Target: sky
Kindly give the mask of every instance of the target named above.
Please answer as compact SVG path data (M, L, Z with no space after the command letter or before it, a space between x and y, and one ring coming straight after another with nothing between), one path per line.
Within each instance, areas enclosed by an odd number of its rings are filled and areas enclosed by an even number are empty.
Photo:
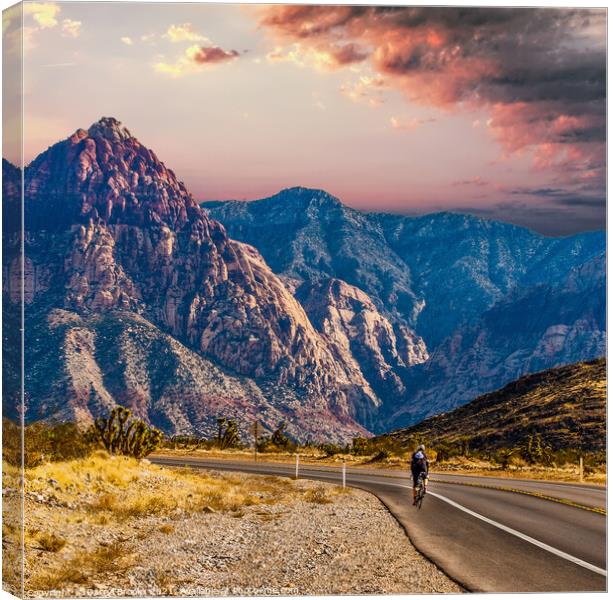
M349 6L25 2L23 14L24 72L24 159L26 164L49 146L107 115L118 119L184 181L197 200L258 199L296 185L324 189L357 209L412 214L451 210L516 223L552 236L605 228L606 10L399 7ZM5 57L17 52L21 14L5 10L3 24ZM5 141L3 156L18 163L18 147Z

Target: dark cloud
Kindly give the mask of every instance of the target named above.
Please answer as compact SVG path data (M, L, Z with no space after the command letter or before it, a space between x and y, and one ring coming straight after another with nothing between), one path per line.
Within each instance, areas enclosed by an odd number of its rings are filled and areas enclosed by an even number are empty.
M192 60L198 64L217 63L235 59L240 55L238 51L234 50L226 51L219 47L207 47L201 46L196 52L191 55Z
M273 5L264 9L262 23L281 39L330 53L330 48L357 44L360 53L387 82L403 90L411 100L441 107L485 108L490 111L489 127L508 153L530 150L536 167L554 172L558 185L574 186L578 182L596 194L603 195L605 183L606 47L606 9L374 7ZM346 64L338 57L335 65L340 68Z
M331 54L338 65L346 65L363 61L368 57L368 52L357 44L349 43L331 50Z
M555 205L571 207L586 207L602 209L606 209L606 198L602 196L579 195L572 191L562 188L539 187L535 188L522 187L509 190L509 195L532 197L548 200L550 204Z

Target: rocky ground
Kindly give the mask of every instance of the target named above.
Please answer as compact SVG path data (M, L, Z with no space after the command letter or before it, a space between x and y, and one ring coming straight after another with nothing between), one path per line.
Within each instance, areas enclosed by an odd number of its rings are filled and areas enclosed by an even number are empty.
M26 596L192 596L423 593L461 592L460 588L413 548L400 526L376 498L365 492L312 482L269 477L172 471L151 465L138 466L132 461L120 471L94 465L98 458L87 467L74 468L68 473L41 467L26 474ZM72 474L78 471L83 481L69 483ZM169 481L175 481L175 489L168 488ZM89 490L80 484L90 482Z

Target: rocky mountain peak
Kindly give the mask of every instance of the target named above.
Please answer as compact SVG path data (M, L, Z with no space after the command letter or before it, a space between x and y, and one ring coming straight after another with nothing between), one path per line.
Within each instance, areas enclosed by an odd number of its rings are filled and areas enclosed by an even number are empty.
M123 141L133 138L130 132L126 127L122 126L121 122L113 117L103 117L88 129L87 134L93 138L99 137L113 141Z
M293 206L300 205L304 208L313 207L324 207L328 208L334 206L343 206L341 200L324 191L324 190L299 186L283 189L283 190L271 198L283 205L289 205Z
M96 329L83 338L81 330L72 332L70 357L80 360L88 347L91 380L66 393L73 407L91 416L99 410L99 401L124 403L150 420L156 420L158 384L201 360L212 361L239 377L290 390L277 396L285 416L308 420L312 434L327 430L344 438L367 433L362 424L371 421L379 401L354 360L335 354L330 342L313 327L303 308L253 247L229 239L222 225L208 217L171 170L124 128L118 120L107 117L53 145L39 156L25 169L26 263L23 275L20 261L5 262L5 292L16 307L20 299L23 279L24 297L31 314L38 314L46 332L50 307L82 316L95 315L118 324L125 314L142 319L153 327L151 335L160 340L157 330L191 351L168 366L154 348L144 350L157 371L150 389L140 386L129 373L138 360L122 356L121 361L129 375L125 386L118 385L118 377L109 378L109 388L98 376L96 338L104 332ZM217 398L190 420L189 428L215 415L223 398ZM13 256L20 240L16 238L6 257ZM242 401L226 400L238 410ZM14 172L7 163L3 168L9 175ZM42 401L41 414L49 412ZM291 397L301 399L288 406ZM199 395L194 406L205 399Z
M25 190L27 203L40 202L38 206L32 208L32 224L39 223L42 228L54 228L70 226L76 222L98 222L139 225L154 223L176 230L195 220L207 220L185 187L157 156L153 151L144 146L115 118L103 117L87 130L79 129L68 138L54 145L40 155L27 167Z

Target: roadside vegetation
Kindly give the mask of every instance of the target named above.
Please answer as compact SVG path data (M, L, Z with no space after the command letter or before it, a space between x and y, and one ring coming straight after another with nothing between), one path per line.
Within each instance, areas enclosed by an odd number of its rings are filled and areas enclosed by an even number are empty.
M171 535L180 524L196 516L220 514L239 519L249 510L267 511L276 506L292 507L296 502L330 504L349 493L339 487L321 485L305 487L289 479L273 477L215 474L188 469L159 467L142 456L154 449L162 441L154 429L143 426L124 409L115 409L106 419L101 419L91 428L83 431L72 424L32 424L25 429L25 583L26 595L62 594L65 589L87 590L107 577L124 578L144 560L140 549L150 536ZM14 422L3 420L5 452L3 462L4 498L3 546L5 550L4 580L8 590L18 594L20 589L19 572L21 539L20 512L20 429ZM220 436L232 436L232 424L223 423Z
M178 437L165 440L159 451L167 453L198 454L214 458L253 458L254 450L265 459L285 462L294 461L297 453L302 463L337 464L344 461L351 465L405 469L413 451L421 442L425 444L434 471L466 472L506 477L537 478L576 481L580 479L580 460L583 459L583 481L595 483L606 483L606 362L605 358L563 366L527 375L493 392L485 394L451 411L430 417L412 426L372 438L357 438L342 446L330 443L299 445L286 434L283 422L271 433L255 435L242 446L239 438L222 435L226 430L237 431L236 423L224 419L217 438Z
M439 439L431 447L426 436L414 436L400 440L391 436L380 436L376 438L356 438L349 444L343 446L329 443L300 445L286 435L282 424L274 433L258 437L257 456L262 460L285 462L293 462L298 453L302 464L338 464L345 462L350 466L379 467L407 470L412 452L421 443L426 444L433 471L481 474L509 477L555 479L567 481L577 481L580 476L579 469L580 457L583 457L583 477L585 482L606 483L606 452L582 452L576 448L554 448L541 433L530 433L513 445L485 449L478 447L481 439L462 436L451 441ZM242 444L237 439L233 445L220 444L217 440L186 436L167 438L156 454L190 455L213 458L244 460L254 460L254 447Z

